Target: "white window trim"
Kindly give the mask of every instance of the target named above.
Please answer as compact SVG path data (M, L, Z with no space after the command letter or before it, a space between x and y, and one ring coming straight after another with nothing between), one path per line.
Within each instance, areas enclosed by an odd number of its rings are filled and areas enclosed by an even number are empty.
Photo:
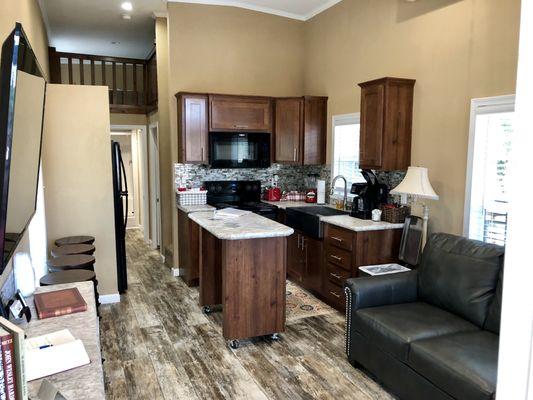
M466 176L465 191L465 196L463 224L463 235L469 238L470 230L471 189L472 187L472 178L474 159L474 154L476 139L476 116L488 113L503 112L513 112L515 108L515 95L505 95L501 96L472 99L471 103L468 148L468 152Z
M332 145L330 150L331 152L331 178L330 185L332 185L334 177L334 173L333 168L334 170L335 156L335 127L345 125L360 124L360 112L356 113L342 114L332 116ZM348 196L354 196L349 194L350 188L348 186Z

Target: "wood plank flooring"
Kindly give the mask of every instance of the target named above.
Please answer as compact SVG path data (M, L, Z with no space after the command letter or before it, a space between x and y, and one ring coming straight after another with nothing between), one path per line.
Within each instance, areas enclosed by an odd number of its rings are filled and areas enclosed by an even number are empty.
M185 399L189 400L218 399L330 399L383 400L395 399L361 371L353 368L347 361L344 352L344 316L338 312L288 322L286 331L278 343L260 339L244 342L238 350L230 350L222 337L220 312L205 317L198 305L198 290L188 287L178 278L172 277L169 270L161 262L156 252L151 250L143 241L139 230L128 230L127 237L128 271L129 289L118 304L101 306L101 338L107 399L162 399L166 400Z

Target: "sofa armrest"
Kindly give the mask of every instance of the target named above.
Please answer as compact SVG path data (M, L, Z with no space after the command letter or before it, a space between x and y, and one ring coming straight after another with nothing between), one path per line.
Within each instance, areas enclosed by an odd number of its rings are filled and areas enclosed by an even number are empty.
M352 311L362 308L381 306L416 301L418 296L418 282L417 271L406 272L370 277L364 277L348 279L345 283L345 292L348 303Z

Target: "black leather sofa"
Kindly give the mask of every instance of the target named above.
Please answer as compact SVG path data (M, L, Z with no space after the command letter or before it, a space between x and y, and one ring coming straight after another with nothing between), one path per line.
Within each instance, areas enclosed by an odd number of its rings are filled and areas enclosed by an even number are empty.
M373 277L347 279L345 286L347 309L346 351L350 362L357 367L362 367L400 399L411 400L475 400L495 399L504 251L501 247L446 234L433 234L423 252L419 268L409 272Z

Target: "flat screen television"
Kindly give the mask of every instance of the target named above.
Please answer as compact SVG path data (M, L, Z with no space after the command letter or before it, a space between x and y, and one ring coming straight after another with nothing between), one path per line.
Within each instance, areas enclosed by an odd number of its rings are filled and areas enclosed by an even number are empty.
M4 270L7 263L13 254L36 210L37 190L39 175L46 82L41 68L24 32L21 24L17 23L14 29L2 45L0 73L0 156L0 207L0 252L3 256L0 267L0 274Z

